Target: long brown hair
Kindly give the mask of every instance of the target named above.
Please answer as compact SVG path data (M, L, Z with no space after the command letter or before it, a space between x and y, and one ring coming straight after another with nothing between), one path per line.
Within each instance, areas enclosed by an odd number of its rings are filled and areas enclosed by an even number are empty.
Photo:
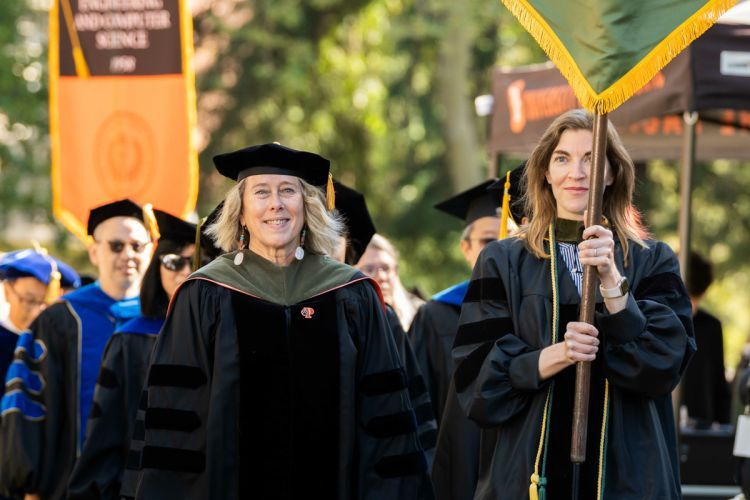
M543 245L549 225L556 217L556 201L546 177L552 155L564 131L569 130L593 130L593 116L582 108L567 112L557 117L545 132L528 160L522 182L525 210L530 222L521 228L518 235L524 242L528 250L539 258L550 258ZM648 230L642 225L639 211L631 204L635 185L635 170L632 160L623 145L612 123L608 122L607 135L606 156L613 179L613 183L605 188L603 203L603 214L614 228L622 246L624 255L627 262L629 240L645 247L644 239L649 237Z

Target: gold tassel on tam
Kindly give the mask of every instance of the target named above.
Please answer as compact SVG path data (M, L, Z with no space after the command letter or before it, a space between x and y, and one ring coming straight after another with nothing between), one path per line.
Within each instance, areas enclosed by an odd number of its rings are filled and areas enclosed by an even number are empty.
M334 210L335 206L335 192L333 183L332 174L329 173L326 189L326 207L329 212Z
M32 244L36 252L42 256L50 265L50 274L44 301L48 304L55 302L60 296L61 292L61 274L58 269L57 263L54 258L49 257L47 249L41 246L38 241L32 239Z
M207 217L202 217L204 218L200 219L196 227L196 230L194 246L194 252L192 264L192 269L190 269L194 272L201 267L201 247L202 237L201 239L203 225L206 223Z
M61 294L61 273L57 270L57 266L54 260L50 259L50 263L52 267L52 270L50 274L50 279L45 297L45 301L47 304L51 304L59 298Z
M506 180L504 186L504 190L502 202L501 223L500 228L499 239L504 239L507 237L508 229L509 208L511 196L510 197L509 191L511 186L510 179L510 171L508 171L506 175Z
M149 231L150 232L152 241L158 240L160 237L160 233L157 221L154 213L152 204L148 203L143 206L143 212L144 220Z

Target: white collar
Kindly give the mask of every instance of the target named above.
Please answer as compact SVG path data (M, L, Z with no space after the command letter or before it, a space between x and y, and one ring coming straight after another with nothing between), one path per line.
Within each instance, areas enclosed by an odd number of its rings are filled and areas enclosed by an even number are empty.
M0 325L17 335L23 334L24 330L20 329L13 324L10 320L10 319L6 317L7 318L0 319Z

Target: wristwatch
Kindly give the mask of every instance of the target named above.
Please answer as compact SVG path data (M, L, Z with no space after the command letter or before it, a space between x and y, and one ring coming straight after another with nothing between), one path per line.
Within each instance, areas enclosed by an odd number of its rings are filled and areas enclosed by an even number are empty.
M603 288L600 283L599 289L602 297L606 299L617 298L621 297L627 294L629 289L629 283L626 277L622 276L616 285L612 288Z

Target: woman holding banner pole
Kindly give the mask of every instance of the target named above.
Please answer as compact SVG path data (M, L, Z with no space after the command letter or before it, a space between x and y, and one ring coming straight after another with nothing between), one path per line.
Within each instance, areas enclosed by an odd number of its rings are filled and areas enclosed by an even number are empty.
M680 498L679 469L670 395L694 349L689 302L674 254L664 243L650 240L631 201L635 178L633 164L611 123L607 129L603 208L605 224L582 227L590 188L593 117L581 109L562 114L547 129L528 161L525 175L526 207L530 220L517 237L492 243L480 255L462 309L460 324L453 352L457 365L454 380L462 407L483 429L483 448L493 450L491 459L482 463L475 499L543 497L554 500L570 497L572 478L570 463L570 435L576 362L591 362L591 387L588 403L586 461L580 469L580 498L649 499ZM600 283L594 325L577 321L581 299L583 266L595 266Z

